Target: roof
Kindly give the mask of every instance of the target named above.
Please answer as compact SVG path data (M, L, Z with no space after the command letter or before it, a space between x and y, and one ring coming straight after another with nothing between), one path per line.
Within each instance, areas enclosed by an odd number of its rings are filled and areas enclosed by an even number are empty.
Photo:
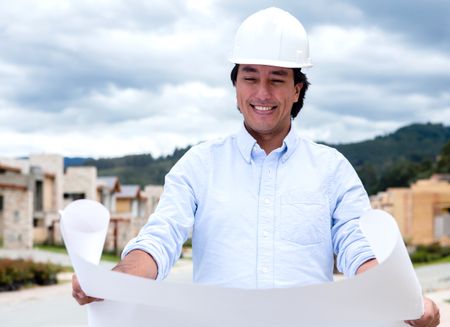
M119 180L120 179L116 176L103 176L97 178L97 188L106 188L110 191L113 191L120 192L121 188Z
M439 181L445 181L450 182L450 174L434 174L432 177L432 179L435 179Z
M44 172L44 175L46 178L55 179L55 175L54 173L50 173L46 172L45 174Z
M21 169L17 167L14 167L0 163L0 169L3 170L12 172L17 173L21 173Z
M116 197L119 198L139 198L140 196L140 186L138 185L122 185L121 188L120 192L116 194Z
M146 200L148 197L146 193L144 192L146 191L141 190L140 193L140 199L142 199Z
M11 189L13 189L25 191L27 190L27 186L23 185L9 184L0 183L0 188Z

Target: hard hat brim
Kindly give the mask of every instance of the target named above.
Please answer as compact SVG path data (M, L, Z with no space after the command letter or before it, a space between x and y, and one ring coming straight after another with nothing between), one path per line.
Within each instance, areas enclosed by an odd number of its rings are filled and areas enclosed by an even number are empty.
M232 63L237 64L246 64L263 65L280 67L287 68L309 68L313 66L312 62L296 63L290 61L272 60L262 59L248 58L250 59L242 58L235 58L231 57L227 59Z

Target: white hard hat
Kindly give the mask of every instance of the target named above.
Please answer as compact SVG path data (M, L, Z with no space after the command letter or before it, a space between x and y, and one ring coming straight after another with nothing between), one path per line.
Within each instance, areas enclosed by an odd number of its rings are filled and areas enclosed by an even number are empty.
M229 59L232 63L239 64L256 64L267 65L291 68L304 68L312 66L309 54L309 48L307 34L302 24L293 16L289 13L278 8L272 7L256 12L243 21L236 34L234 48L231 56Z

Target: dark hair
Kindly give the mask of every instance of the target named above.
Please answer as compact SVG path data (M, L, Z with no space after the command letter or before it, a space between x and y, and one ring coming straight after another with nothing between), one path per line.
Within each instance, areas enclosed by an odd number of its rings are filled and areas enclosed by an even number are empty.
M291 111L291 117L294 118L297 116L303 106L304 102L305 94L310 84L307 79L306 75L302 71L301 73L301 68L293 68L294 78L294 85L299 83L303 83L303 86L300 92L299 98L297 102L293 103ZM234 87L236 84L237 76L238 72L239 64L235 64L235 65L230 74L231 80Z

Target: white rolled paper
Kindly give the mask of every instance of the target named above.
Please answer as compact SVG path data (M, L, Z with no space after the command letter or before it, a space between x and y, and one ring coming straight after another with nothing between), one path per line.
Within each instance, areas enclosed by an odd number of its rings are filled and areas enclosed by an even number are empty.
M404 326L403 320L419 318L423 312L423 301L421 289L394 218L380 210L370 210L360 218L360 225L380 263L379 265L356 277L340 281L308 286L276 289L236 289L202 285L155 281L107 270L98 265L109 221L106 209L99 203L87 200L79 200L69 205L61 215L61 229L75 271L84 291L91 296L106 300L89 304L89 326L150 326L241 327L256 326L261 327L336 326L355 327Z

